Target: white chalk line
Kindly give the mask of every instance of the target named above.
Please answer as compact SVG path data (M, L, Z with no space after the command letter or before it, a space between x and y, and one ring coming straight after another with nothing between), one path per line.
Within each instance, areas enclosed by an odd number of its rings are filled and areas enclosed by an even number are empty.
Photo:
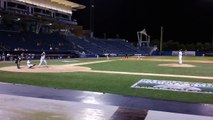
M101 61L86 62L80 63L70 64L73 65L78 66L81 65L85 65L92 64L101 63L108 62L117 61L115 60L103 60Z
M101 73L114 74L132 75L136 75L147 76L153 76L168 77L174 77L187 78L202 79L204 79L213 80L213 77L201 76L197 76L183 75L168 74L163 74L149 73L144 73L130 72L125 72L111 71L107 71L95 70L92 70L88 71L85 72Z

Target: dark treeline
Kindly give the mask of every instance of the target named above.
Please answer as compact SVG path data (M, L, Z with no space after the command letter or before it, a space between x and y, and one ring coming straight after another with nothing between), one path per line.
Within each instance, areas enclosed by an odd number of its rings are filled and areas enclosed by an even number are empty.
M196 51L213 51L213 44L209 42L205 42L201 43L203 42L189 43L181 43L177 41L170 40L168 41L164 41L163 44L163 48L164 52L166 50L178 50L183 49L181 50ZM157 45L158 49L160 45L160 43L158 39L154 39L156 40L151 40L151 44L153 45Z

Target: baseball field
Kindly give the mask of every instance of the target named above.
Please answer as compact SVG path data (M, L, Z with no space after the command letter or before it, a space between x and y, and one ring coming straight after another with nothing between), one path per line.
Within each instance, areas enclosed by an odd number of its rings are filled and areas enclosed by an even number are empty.
M202 103L208 103L213 104L213 94L203 93L194 93L174 91L162 90L146 89L142 88L138 89L130 87L137 82L142 79L160 80L177 81L193 82L202 83L208 83L213 84L213 57L183 57L183 65L178 65L178 56L171 56L169 57L165 56L155 57L147 56L139 60L135 57L125 58L110 58L110 60L106 60L106 58L101 58L97 59L95 58L67 59L47 60L48 64L48 67L43 66L39 68L37 66L40 61L31 61L37 64L33 69L28 69L26 65L26 61L21 61L21 69L17 69L14 62L4 61L0 61L0 82L23 84L48 87L52 88L67 89L77 90L92 91L104 93L120 94L124 95L135 96L139 96L148 98L179 101L185 102Z

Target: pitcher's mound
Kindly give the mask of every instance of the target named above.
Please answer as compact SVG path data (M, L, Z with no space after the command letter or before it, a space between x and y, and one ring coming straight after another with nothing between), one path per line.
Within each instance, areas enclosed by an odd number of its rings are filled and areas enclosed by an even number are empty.
M0 70L4 71L15 72L24 72L39 73L53 73L68 72L75 72L86 71L90 71L91 69L91 68L79 66L69 65L49 65L48 67L44 66L40 67L36 66L35 67L30 69L26 66L21 66L21 69L17 69L17 67L15 66L4 67L0 68Z
M170 64L160 64L157 66L161 66L174 67L197 67L195 65L187 64L180 64L172 63Z

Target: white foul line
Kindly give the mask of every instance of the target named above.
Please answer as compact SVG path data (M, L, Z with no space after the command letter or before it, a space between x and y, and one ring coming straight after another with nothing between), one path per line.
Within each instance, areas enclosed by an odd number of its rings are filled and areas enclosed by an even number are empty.
M202 79L206 79L213 80L213 77L201 76L197 76L183 75L168 74L163 74L149 73L143 73L129 72L124 72L110 71L106 71L94 70L90 70L92 71L87 71L87 72L102 73L113 74L117 74L132 75L137 75L152 76L159 76L163 77L161 76L166 77L174 77L187 78Z
M100 61L86 62L80 63L70 64L73 65L77 66L82 65L86 65L91 64L102 63L106 62L117 61L115 60L102 60L104 61Z

